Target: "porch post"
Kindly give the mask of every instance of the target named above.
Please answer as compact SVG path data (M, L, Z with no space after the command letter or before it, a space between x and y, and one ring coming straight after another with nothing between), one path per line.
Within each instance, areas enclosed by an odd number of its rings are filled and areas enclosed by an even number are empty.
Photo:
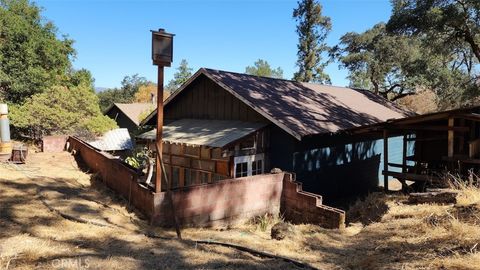
M449 126L448 133L448 157L451 158L453 157L454 153L454 129L453 131L454 123L454 118L449 118L448 121L448 128Z
M388 162L388 130L386 129L384 129L383 134L383 142L384 146L383 157L384 169L383 167L384 184L384 188L385 192L387 192L389 188L388 187L388 167L389 169Z
M402 173L406 173L407 171L407 162L406 158L407 154L407 146L408 148L407 139L407 135L408 134L404 133L403 138L403 144L402 161Z

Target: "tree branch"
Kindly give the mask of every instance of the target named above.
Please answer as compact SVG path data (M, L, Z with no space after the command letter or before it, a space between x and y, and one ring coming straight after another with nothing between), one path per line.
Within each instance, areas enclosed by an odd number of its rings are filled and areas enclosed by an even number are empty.
M408 96L413 95L416 93L414 92L409 92L405 93L399 94L393 97L390 101L392 101L392 102L404 97Z

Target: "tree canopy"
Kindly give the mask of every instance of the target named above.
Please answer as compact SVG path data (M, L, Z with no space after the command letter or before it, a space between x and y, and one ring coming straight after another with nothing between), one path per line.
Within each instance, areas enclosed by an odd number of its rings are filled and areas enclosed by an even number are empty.
M393 12L387 24L383 23L377 24L363 33L347 33L341 37L340 42L332 51L332 55L349 71L350 86L368 89L391 100L395 100L415 93L420 90L432 91L436 97L436 107L442 109L463 106L473 102L480 95L479 88L478 59L475 52L480 40L479 1L434 0L430 1L392 0Z
M41 9L35 4L27 0L0 0L0 102L7 102L10 106L10 118L15 133L19 133L38 140L44 135L55 133L86 135L98 135L117 126L115 122L102 114L99 107L98 99L93 90L94 80L91 73L85 69L74 70L71 63L75 55L75 51L72 46L74 41L65 36L58 38L58 31L54 24L41 16Z
M253 66L247 66L245 70L245 73L252 75L259 76L275 78L283 78L283 70L279 67L275 68L275 69L271 67L269 63L265 60L261 59L258 59L254 64Z
M322 15L322 6L315 0L301 0L298 3L298 7L293 12L293 17L297 22L296 32L297 32L299 38L297 47L298 49L297 55L298 59L296 64L299 69L294 75L294 80L305 82L309 82L330 83L330 79L328 75L324 73L324 69L328 63L328 61L322 61L322 54L326 53L330 50L325 41L327 36L330 31L332 26L330 18Z
M40 93L51 87L68 83L71 71L71 60L75 55L75 51L72 46L74 41L64 36L60 39L57 38L57 29L54 24L41 16L41 8L26 0L0 0L0 99L10 103L21 103L33 94Z
M166 91L170 93L172 93L176 90L193 75L192 74L193 69L188 66L188 63L186 59L182 59L174 74L174 78L166 85L165 90Z
M457 47L463 47L460 44L468 45L471 52L475 55L477 62L480 61L480 1L476 0L433 0L427 1L405 0L392 0L393 10L391 17L388 23L388 30L394 32L411 36L418 35L425 35L431 40L440 40L446 48Z
M115 121L102 114L98 105L98 98L89 86L81 83L79 86L69 88L62 86L57 86L49 88L42 93L36 94L26 100L25 104L12 106L10 116L11 121L14 126L33 138L40 139L43 135L54 134L72 134L87 135L91 134L96 135L100 135L104 132L117 127Z
M138 92L135 93L135 102L144 103L151 103L153 97L154 104L156 104L157 86L156 84L150 83L149 84L143 85L139 87ZM171 92L165 91L164 90L163 97L164 100L168 98Z
M350 86L360 88L368 89L391 100L395 100L411 94L415 93L417 87L424 84L423 77L424 71L428 58L427 54L423 49L419 40L398 35L392 35L386 32L385 23L379 23L372 28L362 33L357 33L349 32L342 36L340 40L340 45L334 48L334 50L341 65L349 70Z
M135 101L135 95L139 90L141 86L145 86L151 83L144 77L139 76L138 74L135 74L131 76L125 76L122 81L120 88L115 88L107 89L98 93L100 107L102 111L105 111L108 107L114 103L130 103Z

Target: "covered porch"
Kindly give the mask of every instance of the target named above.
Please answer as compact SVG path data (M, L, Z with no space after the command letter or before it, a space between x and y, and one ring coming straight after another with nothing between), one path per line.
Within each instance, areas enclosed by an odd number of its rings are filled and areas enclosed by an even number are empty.
M227 179L257 175L265 172L267 167L266 144L266 135L265 128L267 124L258 122L191 119L182 119L163 125L162 155L168 182L162 176L161 191L167 190L167 183L174 189L217 182ZM156 156L156 130L154 129L136 137L138 144L143 144ZM154 187L156 181L148 181L148 184Z
M462 176L466 176L471 173L477 173L480 167L480 107L453 110L389 121L373 128L383 133L384 148L383 167L384 187L387 191L389 178L394 178L402 182L402 186L406 187L405 181L410 181L428 183L436 183L443 182L447 173ZM401 163L392 163L389 159L389 153L388 139L394 136L403 136L403 151ZM414 151L407 151L410 147Z

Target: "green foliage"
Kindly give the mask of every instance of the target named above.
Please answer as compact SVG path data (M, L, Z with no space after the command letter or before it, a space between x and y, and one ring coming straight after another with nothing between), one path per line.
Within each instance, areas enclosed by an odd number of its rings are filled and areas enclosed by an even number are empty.
M95 135L100 135L106 132L106 131L114 129L118 127L115 121L112 119L106 116L100 114L95 116L94 116L86 120L85 121L83 125L81 125L81 128L83 128Z
M192 76L192 68L188 67L188 63L186 59L182 59L179 66L176 70L177 70L174 74L174 78L166 85L165 90L171 93L172 93L176 90L185 82Z
M156 108L156 106L152 104L152 106L151 106L146 110L140 113L141 114L137 117L139 118L138 121L141 122L153 112Z
M324 69L328 63L328 61L324 62L322 60L322 54L328 52L329 48L326 44L325 40L332 27L330 18L322 15L322 6L315 0L300 0L298 3L298 7L293 12L293 16L296 20L298 24L297 25L296 31L299 37L299 42L297 46L298 50L297 55L298 56L297 65L299 67L299 71L294 74L294 81L311 82L330 83L330 79L328 75L324 73Z
M27 0L0 0L0 98L10 103L21 103L33 94L40 93L55 85L60 85L69 80L68 75L75 52L72 46L73 41L64 36L61 40L57 38L57 30L53 23L42 17L40 8Z
M392 0L393 12L388 24L388 29L393 32L411 36L418 35L423 35L432 40L439 40L448 49L455 47L462 47L461 44L469 46L470 51L475 55L477 62L480 61L480 1L476 0L435 0L425 1L403 0Z
M125 162L131 166L137 169L142 169L147 167L149 162L149 157L152 153L148 149L144 148L140 149L135 149L134 153L130 156L125 159Z
M150 84L144 77L141 77L137 74L135 74L131 76L125 76L121 83L122 86L119 88L108 89L98 93L100 107L102 111L105 111L108 107L114 103L130 103L135 101L135 95L138 91L140 87Z
M15 105L11 107L10 117L12 125L35 139L40 139L43 135L54 134L71 134L80 130L86 130L94 134L99 135L111 129L116 128L116 123L107 117L102 115L98 105L98 99L90 87L81 86L69 88L65 87L53 87L41 93L34 95L30 98L22 105Z
M430 58L429 64L425 68L430 87L437 93L441 109L470 105L474 102L478 102L480 91L478 80L480 76L478 69L480 58L480 0L434 0L430 1L392 0L393 12L386 29L393 34L422 39L424 47L431 51L434 56Z
M388 32L384 23L379 23L372 28L362 33L348 33L342 36L340 44L332 50L342 66L349 70L350 86L368 89L393 101L406 96L413 94L422 89L431 89L437 97L437 106L442 109L459 107L472 97L478 94L471 57L467 62L458 55L468 52L468 48L462 47L448 48L443 45L443 41L437 40L432 40L426 36L408 35Z
M263 232L267 231L268 228L280 222L284 222L284 218L282 215L276 214L265 213L264 215L256 216L249 220L249 225L253 226L257 231L258 229Z
M258 59L254 64L254 66L247 66L245 72L246 73L252 75L265 77L278 78L283 78L283 71L279 66L275 69L271 68L270 64L265 60L261 59Z
M91 88L93 91L94 87L94 80L92 76L91 72L85 69L79 69L81 70L76 70L70 71L69 81L66 85L70 86L71 87L79 86L83 86Z
M369 89L376 93L393 100L415 93L417 87L425 84L424 78L425 68L429 57L426 49L421 47L421 43L418 39L386 33L385 24L379 23L372 28L362 33L347 33L341 37L340 45L333 49L342 66L348 69L350 73L349 77L352 87Z

